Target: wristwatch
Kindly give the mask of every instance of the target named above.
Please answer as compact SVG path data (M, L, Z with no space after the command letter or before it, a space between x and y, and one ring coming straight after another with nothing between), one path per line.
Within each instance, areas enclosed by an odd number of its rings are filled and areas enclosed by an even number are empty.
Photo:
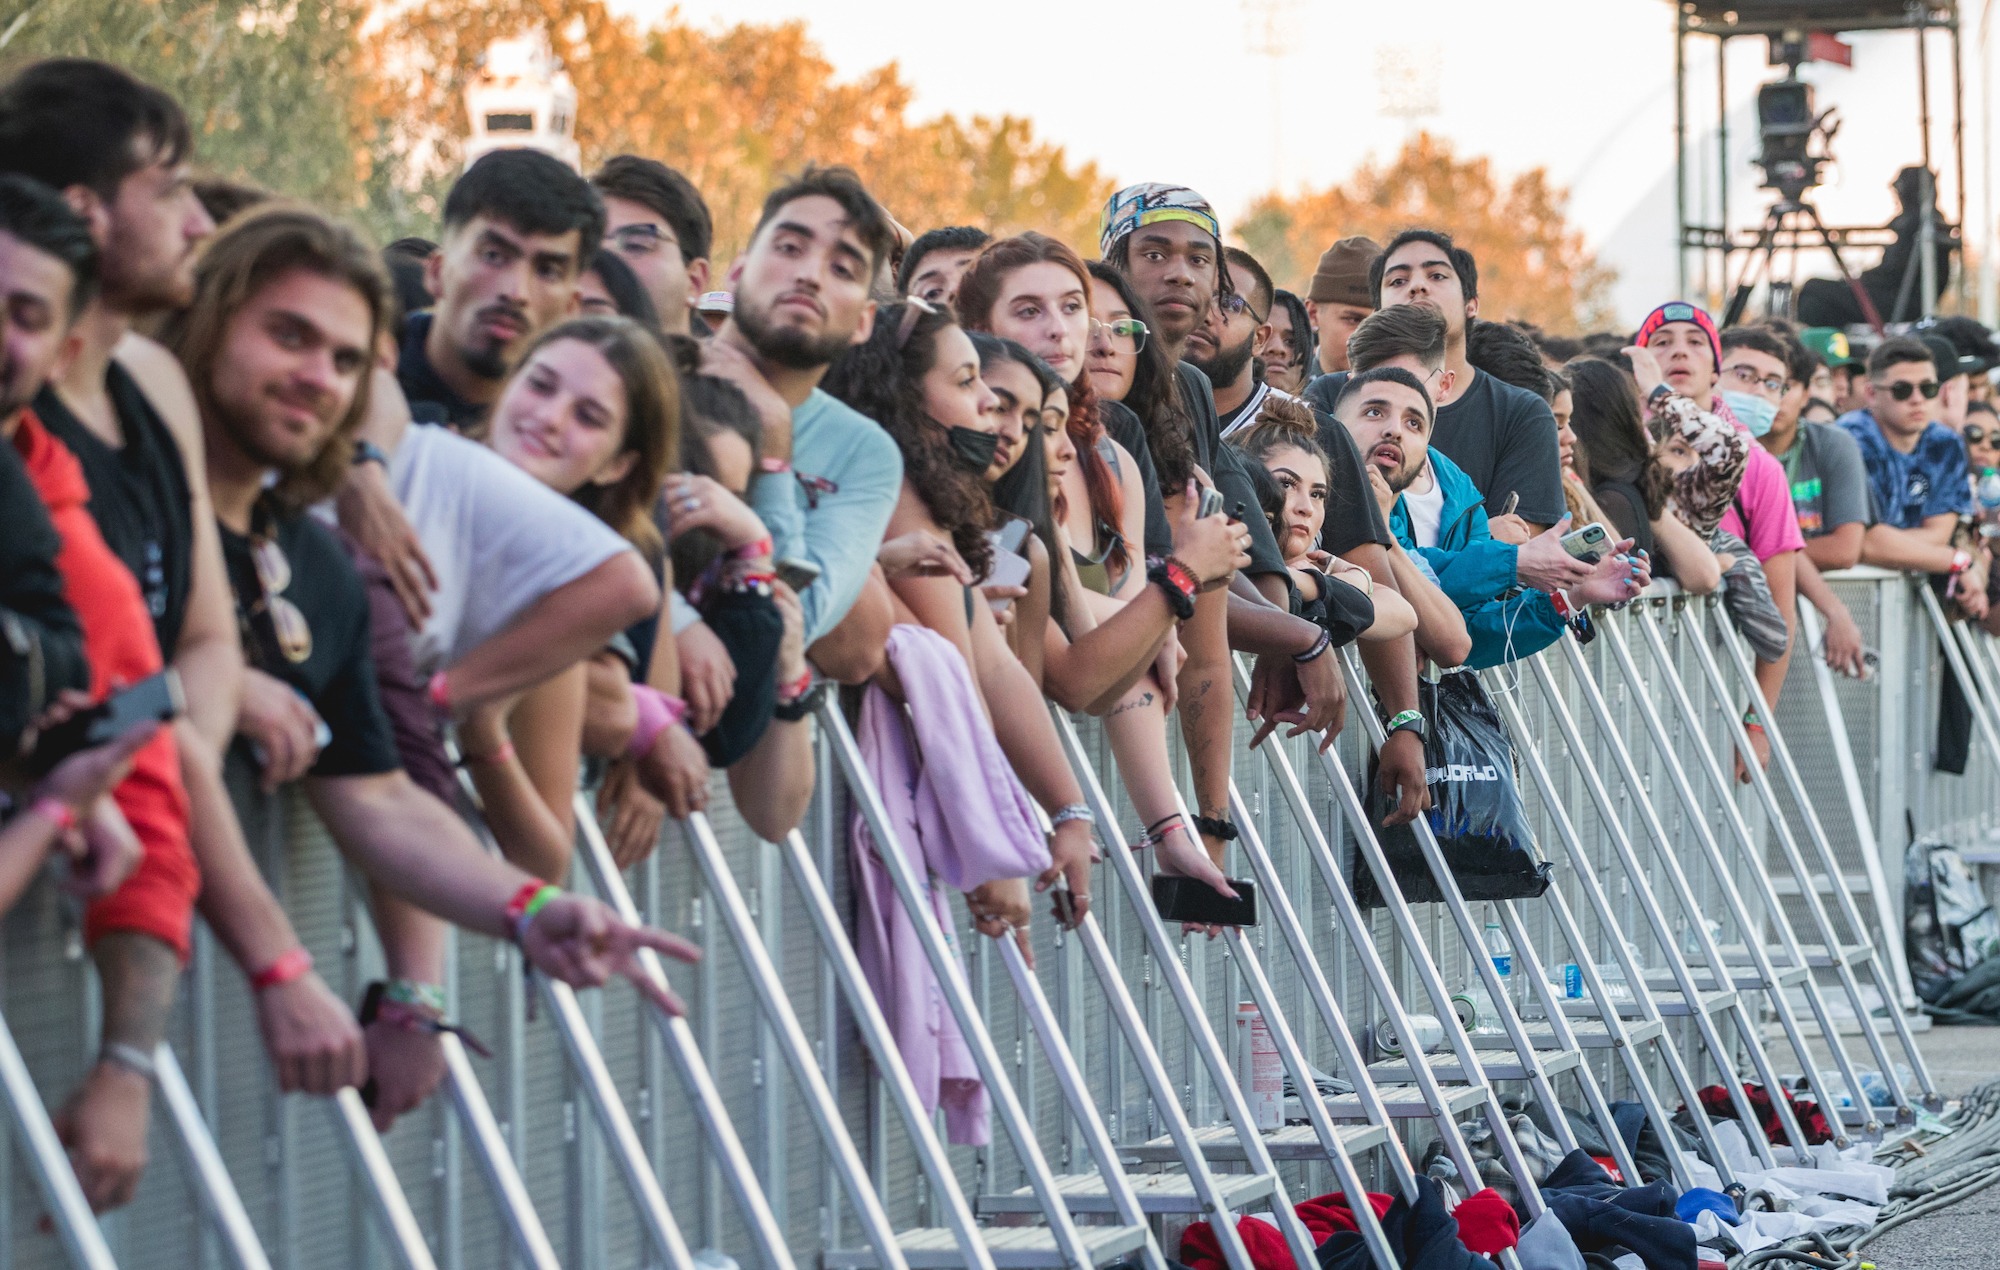
M1385 738L1404 731L1414 732L1420 741L1427 740L1427 726L1425 718L1420 711L1408 708L1385 721Z
M386 470L390 458L381 447L370 441L358 438L354 443L351 465L356 466L371 462L379 464Z

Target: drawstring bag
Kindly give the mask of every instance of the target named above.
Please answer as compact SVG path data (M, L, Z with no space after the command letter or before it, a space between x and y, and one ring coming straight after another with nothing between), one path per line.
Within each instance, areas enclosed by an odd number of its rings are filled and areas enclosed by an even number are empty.
M1462 896L1469 901L1533 898L1542 895L1550 885L1552 866L1540 860L1516 784L1513 750L1490 699L1473 673L1446 674L1439 682L1419 681L1419 707L1426 717L1425 768L1433 805L1425 815ZM1409 825L1383 827L1383 819L1397 805L1394 796L1381 790L1377 778L1379 762L1371 759L1367 776L1367 801L1376 835L1407 902L1437 902L1443 896ZM1362 855L1356 855L1353 890L1357 901L1364 908L1383 904L1375 877Z

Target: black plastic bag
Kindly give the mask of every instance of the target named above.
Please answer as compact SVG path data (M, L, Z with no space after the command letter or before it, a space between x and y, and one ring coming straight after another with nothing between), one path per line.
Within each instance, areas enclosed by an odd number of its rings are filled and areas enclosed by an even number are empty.
M1542 895L1551 883L1552 866L1539 858L1516 783L1512 748L1491 702L1473 674L1448 674L1435 684L1419 681L1419 705L1429 726L1425 750L1426 777L1433 798L1427 819L1462 895L1469 901L1533 898ZM1375 760L1368 768L1366 798L1375 832L1407 902L1437 902L1443 896L1408 825L1383 828L1383 819L1396 805L1394 797L1380 790ZM1354 894L1361 907L1379 907L1382 902L1373 872L1358 853L1354 869Z

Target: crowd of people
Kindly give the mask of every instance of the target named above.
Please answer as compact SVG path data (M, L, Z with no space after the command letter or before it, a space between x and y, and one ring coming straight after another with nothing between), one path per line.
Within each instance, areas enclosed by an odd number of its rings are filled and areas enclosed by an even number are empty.
M1827 617L1827 661L1865 674L1859 628L1822 575L1863 562L1934 575L1964 618L1988 621L1989 559L1977 512L2000 513L1990 337L1962 318L1852 354L1842 333L1769 322L1722 331L1693 303L1663 303L1635 332L1569 339L1480 315L1478 262L1440 226L1333 243L1302 297L1281 289L1193 188L1148 182L1111 196L1092 261L1058 238L948 226L911 234L847 169L811 168L770 194L734 261L711 259L717 232L698 188L657 158L621 154L586 176L533 149L488 153L451 186L437 238L376 246L337 216L243 184L201 180L190 123L173 98L108 64L56 59L0 84L1 510L12 815L0 829L0 899L15 900L51 854L88 900L85 937L103 984L102 1053L56 1116L88 1198L101 1209L126 1202L144 1165L152 1070L198 909L247 980L281 1086L322 1095L370 1080L378 1126L419 1105L441 1081L445 922L516 941L536 968L577 985L626 974L667 1010L680 1005L633 962L642 947L690 959L692 947L567 893L578 788L589 790L621 866L654 851L665 820L705 809L720 777L753 832L775 841L800 825L814 789L811 714L840 686L895 826L985 935L1024 941L1043 891L1058 922L1089 913L1097 834L1047 705L1100 717L1154 867L1226 893L1237 653L1255 665L1242 706L1256 733L1335 737L1349 708L1375 710L1386 729L1376 771L1394 825L1429 806L1419 679L1528 657L1669 576L1691 593L1721 592L1755 650L1767 709L1794 653L1801 594ZM367 882L389 974L367 1026L322 981L246 845L236 802L296 785ZM854 828L858 950L894 1024L921 1027L908 942L871 835ZM185 711L58 751L98 705L168 675ZM1353 643L1374 699L1349 702L1337 649ZM501 856L488 855L458 813L466 782ZM1181 797L1169 728L1182 735L1193 797Z

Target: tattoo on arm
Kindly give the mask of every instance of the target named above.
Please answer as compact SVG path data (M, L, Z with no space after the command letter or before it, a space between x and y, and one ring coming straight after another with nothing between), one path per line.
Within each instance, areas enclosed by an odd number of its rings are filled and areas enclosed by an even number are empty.
M101 937L92 951L103 985L103 1040L133 1046L149 1053L164 1037L175 994L180 968L174 951L160 940L133 932L112 932Z
M1124 702L1115 707L1109 714L1114 717L1130 710L1150 707L1156 696L1150 691L1141 692L1139 697Z

